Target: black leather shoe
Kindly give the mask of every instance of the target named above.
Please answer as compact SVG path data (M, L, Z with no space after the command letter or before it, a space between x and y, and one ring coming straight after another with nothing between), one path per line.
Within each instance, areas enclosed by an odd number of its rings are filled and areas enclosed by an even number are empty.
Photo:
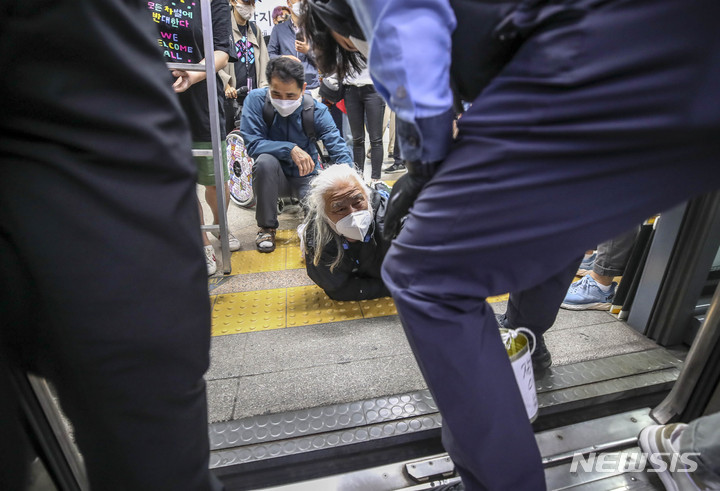
M536 335L535 337L537 345L531 356L534 374L538 374L549 368L552 364L552 360L551 355L545 344L544 339L542 335ZM495 314L497 322L501 328L512 329L505 314Z
M535 374L541 373L549 368L552 364L552 360L551 355L545 344L544 339L542 335L536 335L536 340L537 344L531 358L532 358L533 370Z

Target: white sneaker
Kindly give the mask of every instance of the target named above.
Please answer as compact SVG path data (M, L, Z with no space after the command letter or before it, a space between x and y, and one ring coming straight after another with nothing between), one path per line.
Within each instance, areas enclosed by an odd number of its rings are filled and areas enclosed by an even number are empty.
M644 453L656 456L655 460L649 459L650 465L655 468L657 474L667 491L692 491L716 489L692 475L691 471L696 469L687 466L691 464L698 465L694 462L686 462L682 456L678 460L679 452L679 437L688 425L680 423L664 425L651 425L643 429L638 437L638 443Z
M232 233L228 232L229 249L231 252L238 251L240 248L240 243L239 241ZM210 231L212 235L219 240L220 238L219 232L214 231Z
M204 247L204 251L206 262L207 269L208 273L208 276L215 274L217 270L217 263L215 255L213 245L208 245Z

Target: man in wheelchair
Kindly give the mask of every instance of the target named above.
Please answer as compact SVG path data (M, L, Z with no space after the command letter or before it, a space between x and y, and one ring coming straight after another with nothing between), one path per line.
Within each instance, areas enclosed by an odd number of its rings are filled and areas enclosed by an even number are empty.
M290 196L303 201L311 181L320 168L316 140L322 141L333 163L344 163L352 167L352 157L326 107L305 94L304 70L302 64L292 57L280 57L269 61L266 72L270 87L252 90L247 96L242 113L240 130L249 154L254 159L252 184L256 200L256 219L259 229L256 239L257 251L269 253L275 250L275 233L278 226L277 213L277 198Z

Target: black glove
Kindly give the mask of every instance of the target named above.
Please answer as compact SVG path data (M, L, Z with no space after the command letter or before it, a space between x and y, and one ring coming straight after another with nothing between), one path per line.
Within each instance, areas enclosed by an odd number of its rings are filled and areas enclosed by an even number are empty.
M389 199L384 224L383 235L386 240L392 240L400 233L403 218L408 214L410 208L425 185L431 178L438 166L438 163L422 164L415 162L406 162L407 174L399 178L393 186Z

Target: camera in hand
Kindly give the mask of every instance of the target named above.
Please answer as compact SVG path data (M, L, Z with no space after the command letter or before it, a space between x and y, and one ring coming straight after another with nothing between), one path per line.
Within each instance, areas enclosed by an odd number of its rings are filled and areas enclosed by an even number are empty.
M237 93L237 96L240 97L246 96L248 94L249 90L247 86L241 86L236 89Z

